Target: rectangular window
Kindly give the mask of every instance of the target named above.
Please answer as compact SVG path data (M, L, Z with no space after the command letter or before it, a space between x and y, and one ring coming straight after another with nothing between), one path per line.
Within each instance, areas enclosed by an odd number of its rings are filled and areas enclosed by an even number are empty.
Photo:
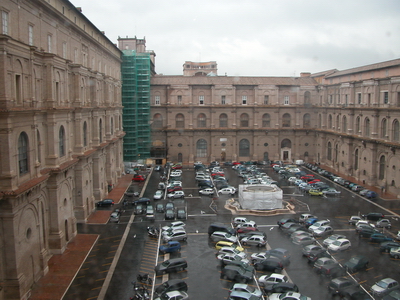
M199 105L204 105L204 95L200 95L199 98Z
M9 16L8 12L4 11L2 11L2 33L6 35L10 34L9 33L8 29L9 21Z
M284 96L284 105L289 105L290 101L290 97L288 96Z
M226 96L224 95L222 96L221 97L221 104L225 105L226 103Z
M357 96L358 105L359 103L360 105L362 100L361 93L358 93Z
M331 95L329 95L329 103L332 104L333 102L333 96Z
M47 37L47 48L49 49L47 49L50 54L52 51L52 35L49 34Z
M155 96L155 105L160 105L160 96Z
M178 95L177 98L177 104L180 105L182 104L182 95Z
M31 46L33 46L33 27L32 25L28 25L28 44Z
M264 105L268 105L269 103L269 95L265 95L264 98Z
M67 43L65 42L63 42L62 49L62 57L65 59L67 59Z
M242 96L242 103L243 105L247 105L247 96Z
M384 97L383 101L384 99L384 104L388 104L389 102L389 95L388 91L385 91L383 97Z
M340 101L340 93L338 96L338 104L342 103Z

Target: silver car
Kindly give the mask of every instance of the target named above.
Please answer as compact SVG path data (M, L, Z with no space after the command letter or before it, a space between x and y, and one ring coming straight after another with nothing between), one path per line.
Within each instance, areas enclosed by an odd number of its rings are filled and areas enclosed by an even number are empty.
M222 241L226 241L234 243L237 243L237 237L229 233L220 231L215 231L215 232L211 234L210 239L215 242Z
M371 290L373 295L376 296L381 297L388 294L392 291L399 288L400 287L398 282L395 280L391 278L386 278L377 282L372 286Z

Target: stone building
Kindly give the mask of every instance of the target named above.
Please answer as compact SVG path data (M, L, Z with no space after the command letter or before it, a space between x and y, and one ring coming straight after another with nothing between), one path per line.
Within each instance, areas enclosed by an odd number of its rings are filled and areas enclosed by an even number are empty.
M8 0L0 3L0 48L2 54L0 58L0 128L0 299L28 299L33 284L48 271L48 259L55 253L62 253L77 231L76 222L84 222L95 207L95 202L105 197L123 172L122 151L122 114L120 73L121 51L75 7L68 0L32 0L28 1Z
M151 80L152 143L152 157L159 160L164 154L165 160L191 163L198 161L209 162L214 160L227 161L259 161L278 160L289 162L301 159L307 162L320 162L340 172L354 177L370 185L382 186L394 194L400 194L400 163L399 159L400 145L399 121L400 117L400 59L389 61L342 71L332 70L315 74L302 73L300 77L242 77L217 76L217 62L210 62L205 64L185 62L182 76L154 75ZM214 72L208 72L212 67Z

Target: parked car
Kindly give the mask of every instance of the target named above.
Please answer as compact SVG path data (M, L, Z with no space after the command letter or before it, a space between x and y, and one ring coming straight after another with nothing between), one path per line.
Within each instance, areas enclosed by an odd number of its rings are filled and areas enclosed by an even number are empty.
M383 300L399 300L400 298L400 289L396 289L392 291L389 294L384 297L383 296Z
M312 218L317 218L317 217L311 214L307 214L309 213L305 214L301 214L299 218L299 223L304 223L307 219Z
M319 237L328 235L334 232L333 228L329 225L324 225L326 226L321 226L313 231L313 235Z
M380 246L380 250L381 254L383 252L389 253L391 249L391 248L395 248L400 247L400 243L395 241L384 241L386 242L381 242Z
M187 213L185 208L181 207L182 208L178 208L176 214L176 219L179 220L186 220L187 218Z
M171 232L164 235L163 234L163 238L164 242L175 241L186 241L187 239L187 235L185 230L180 229L176 229Z
M315 250L311 251L309 255L307 257L308 261L310 264L314 264L318 259L323 258L331 258L331 255L325 250L327 249L322 249L318 250Z
M160 297L155 298L155 300L177 300L175 299L184 300L189 299L189 295L185 292L184 291L174 290L175 291L171 291L161 294Z
M279 227L283 226L286 223L298 223L298 221L292 218L283 218L281 219L280 219L277 223Z
M346 274L346 270L338 263L336 262L334 263L322 266L319 271L320 275L331 278L335 278L343 276L347 275Z
M167 197L170 199L184 198L185 197L185 193L184 192L180 190L181 191L175 191L168 194Z
M143 214L145 210L144 211L144 206L141 204L139 204L135 206L134 209L134 214L137 215Z
M392 248L391 248L389 253L391 258L399 259L400 257L400 247L394 247Z
M153 198L155 200L159 200L163 199L164 193L162 190L157 190L154 195Z
M371 221L380 221L378 220L383 219L385 218L384 214L380 213L372 212L373 213L364 214L362 215L363 219L365 219Z
M400 288L399 283L395 280L391 278L386 278L381 280L380 280L374 284L371 288L371 291L373 296L382 297L388 294L392 291Z
M262 293L259 289L249 285L240 283L237 283L233 285L233 286L230 290L231 295L235 292L244 292L252 295L256 297L261 299ZM232 299L236 299L238 298L234 298ZM256 299L255 297L254 299Z
M252 282L253 278L253 272L240 266L232 264L228 265L226 265L221 271L221 278L223 279L230 280L235 282L248 283Z
M183 270L187 268L187 262L185 259L181 258L171 258L173 259L166 260L160 263L155 267L155 271L156 275L160 275L172 272L177 272Z
M345 237L347 236L340 234L334 234L330 236L329 237L325 239L324 238L323 245L327 247L334 242L339 239L347 238Z
M380 228L385 228L390 229L391 227L391 223L389 219L380 219L380 220L376 222L375 227Z
M349 249L351 247L351 243L350 240L343 238L342 238L335 241L328 246L328 250L335 252L342 251Z
M328 188L326 189L325 189L322 191L323 195L328 196L337 196L341 194L342 193L334 188Z
M263 288L264 292L266 295L270 295L274 293L278 293L278 294L290 292L294 292L298 293L299 291L299 289L297 285L293 283L289 282L282 282L280 283L276 283Z
M208 234L210 237L212 233L216 231L220 231L229 233L234 234L235 232L235 231L230 225L222 224L224 223L215 222L213 223L211 223L208 228Z
M310 244L312 245L307 245L303 247L302 252L303 256L307 257L308 256L314 251L324 251L326 250L322 247L318 245Z
M358 229L357 231L361 238L362 237L368 237L366 238L372 237L370 236L377 233L381 233L379 231L369 226L362 226L364 227L360 227L359 231Z
M175 213L173 209L167 209L166 207L165 214L165 220L174 220L175 218Z
M348 219L348 223L352 225L356 225L357 222L361 220L361 217L359 216L351 216L349 220Z
M137 182L142 182L146 180L146 177L144 175L136 174L135 174L132 179L132 181Z
M308 228L309 231L312 232L322 226L329 225L330 225L330 220L320 220L314 223L310 226Z
M333 279L329 282L328 287L329 293L332 295L336 295L340 293L343 290L350 287L358 286L358 283L353 280L354 279L346 278L336 278L334 279Z
M172 279L167 281L166 281L159 286L155 289L155 293L158 295L160 295L167 292L174 291L182 291L187 292L188 288L186 283L184 280L180 279Z
M218 194L225 194L234 195L236 193L236 189L232 187L227 187L220 189L218 192Z
M140 198L134 201L133 200L133 205L136 205L140 204L145 205L149 205L150 203L150 198L144 197L140 197Z
M372 243L379 243L387 241L393 241L393 239L392 238L385 235L381 233L375 233L370 236L369 241Z
M156 206L156 212L160 213L164 213L165 212L165 208L163 203L157 203Z
M97 202L96 205L97 206L99 207L110 206L114 205L114 201L111 199L104 199L102 200Z
M234 243L226 241L220 241L215 244L215 249L218 250L222 249L224 247L234 247L240 251L244 251L244 248L239 246Z
M311 298L303 295L299 293L293 292L286 292L288 293L281 294L277 293L270 295L269 300L311 300Z
M317 273L321 273L320 272L321 267L325 265L329 265L335 263L335 261L331 258L326 257L322 257L318 259L317 259L314 264L314 269Z
M267 275L263 275L259 277L258 281L260 286L266 288L264 287L275 285L273 284L285 282L289 282L289 278L286 275L278 273L274 273Z
M301 235L294 237L292 240L293 243L297 245L302 245L300 246L308 245L316 243L316 239L314 237L306 235Z
M348 261L344 263L344 268L350 272L351 273L353 273L363 269L365 269L367 268L369 263L369 259L366 257L362 255L355 255L357 256L352 256Z
M267 243L267 238L262 235L251 235L253 236L245 237L241 240L241 241L244 246L248 245L260 247L264 247Z
M280 259L286 265L288 265L290 263L290 259L291 257L290 253L287 249L281 248L276 248L265 251L267 252L265 253L276 257Z
M171 229L178 228L182 229L187 225L182 221L174 221L176 222L172 222L167 226L163 226L162 229L164 231Z
M317 189L311 189L307 192L312 196L322 196L323 194L323 192L321 190Z
M253 265L256 264L256 263L271 257L273 256L269 254L267 254L264 252L257 252L259 253L255 253L251 254L251 262Z
M282 271L284 267L283 263L279 258L275 257L270 257L270 258L257 262L256 263L254 266L256 270L261 271L270 271L276 273L278 273Z
M199 193L201 195L213 195L214 193L214 189L212 188L205 188L207 189L200 190Z
M229 296L228 300L261 300L262 298L262 296L257 296L247 292L243 291L232 291Z
M234 243L238 242L237 241L237 237L229 233L220 231L216 231L211 234L210 239L214 242L222 241L226 241Z
M162 253L168 253L179 252L181 249L181 244L177 241L170 241L166 244L162 245L159 247L159 251Z
M183 187L182 189L182 186L178 185L174 185L172 186L168 186L167 189L167 193L173 193L177 191L182 191Z
M119 211L114 211L111 213L109 221L112 222L119 222L121 212L118 210Z
M222 253L218 255L217 258L221 263L222 266L230 264L235 261L240 261L247 264L249 263L249 261L246 257L241 254L226 253Z

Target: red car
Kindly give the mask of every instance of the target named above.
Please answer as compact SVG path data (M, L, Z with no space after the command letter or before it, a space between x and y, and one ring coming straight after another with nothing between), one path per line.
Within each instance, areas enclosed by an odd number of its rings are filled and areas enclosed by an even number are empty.
M236 161L231 164L233 165L240 165L242 163L238 162L236 162Z
M318 179L312 179L314 180L307 182L310 184L316 183L322 181Z
M300 179L305 180L307 181L312 180L314 179L314 175L310 174L306 174L308 175L301 176Z
M246 233L254 231L258 231L258 229L254 227L242 227L244 228L239 228L237 229L237 233Z
M177 191L181 191L182 189L182 187L180 186L175 186L167 188L167 192L170 193Z
M142 182L146 180L146 177L142 175L136 174L135 174L132 179L132 181L138 182Z
M175 170L178 169L182 169L182 164L176 164L172 166L171 169Z
M216 172L211 174L212 177L219 176L223 177L226 175L224 173L220 172Z

